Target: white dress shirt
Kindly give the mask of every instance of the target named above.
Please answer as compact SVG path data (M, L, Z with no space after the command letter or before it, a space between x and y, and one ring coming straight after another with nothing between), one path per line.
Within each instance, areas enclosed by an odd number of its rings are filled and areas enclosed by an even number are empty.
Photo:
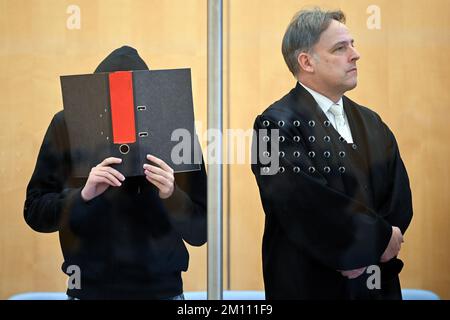
M343 101L341 97L337 103L335 103L331 100L323 95L307 87L300 82L299 82L313 97L319 106L323 111L333 126L346 141L348 143L353 143L353 139L352 136L347 117L343 108ZM337 106L336 109L340 109L343 114L343 121L338 121L339 119L330 110L331 107L336 104Z

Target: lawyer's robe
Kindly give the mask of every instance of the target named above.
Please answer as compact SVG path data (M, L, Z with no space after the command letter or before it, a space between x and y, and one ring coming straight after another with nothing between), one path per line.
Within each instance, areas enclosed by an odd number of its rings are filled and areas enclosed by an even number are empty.
M375 112L357 104L344 96L343 103L353 137L354 144L347 143L334 128L313 98L301 85L297 84L287 95L273 104L255 119L254 130L267 130L267 135L256 136L253 142L256 161L252 166L258 185L266 219L263 241L263 272L267 299L401 299L398 275L404 265L397 257L386 263L380 263L380 258L387 246L392 232L391 226L398 226L404 234L412 218L412 201L408 176L393 133ZM367 280L372 274L366 273L354 280L349 280L336 270L350 270L375 264L381 269L381 289L368 289ZM266 163L268 157L272 157L271 139L279 140L279 150L273 149L278 153L279 167L276 174ZM279 137L270 133L272 129L279 129Z

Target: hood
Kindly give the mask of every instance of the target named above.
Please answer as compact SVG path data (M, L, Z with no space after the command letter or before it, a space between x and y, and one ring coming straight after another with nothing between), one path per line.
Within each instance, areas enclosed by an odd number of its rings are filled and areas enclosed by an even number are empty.
M128 46L121 46L123 47L114 50L99 64L94 73L110 72L121 71L144 70L149 70L148 66L144 61L139 55L136 49Z

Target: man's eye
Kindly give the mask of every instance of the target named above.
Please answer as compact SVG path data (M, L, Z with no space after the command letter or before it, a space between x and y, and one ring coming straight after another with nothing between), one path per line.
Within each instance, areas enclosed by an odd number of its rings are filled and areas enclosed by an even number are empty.
M344 48L344 46L340 46L335 49L337 51L345 49Z

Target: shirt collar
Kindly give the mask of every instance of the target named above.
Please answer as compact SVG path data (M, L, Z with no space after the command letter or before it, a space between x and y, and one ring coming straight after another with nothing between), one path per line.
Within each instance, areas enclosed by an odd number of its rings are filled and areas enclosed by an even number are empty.
M325 96L309 88L303 84L299 81L298 81L300 85L302 85L313 97L319 106L323 111L326 114L334 103L334 102ZM342 107L343 107L343 103L342 96L336 104Z

